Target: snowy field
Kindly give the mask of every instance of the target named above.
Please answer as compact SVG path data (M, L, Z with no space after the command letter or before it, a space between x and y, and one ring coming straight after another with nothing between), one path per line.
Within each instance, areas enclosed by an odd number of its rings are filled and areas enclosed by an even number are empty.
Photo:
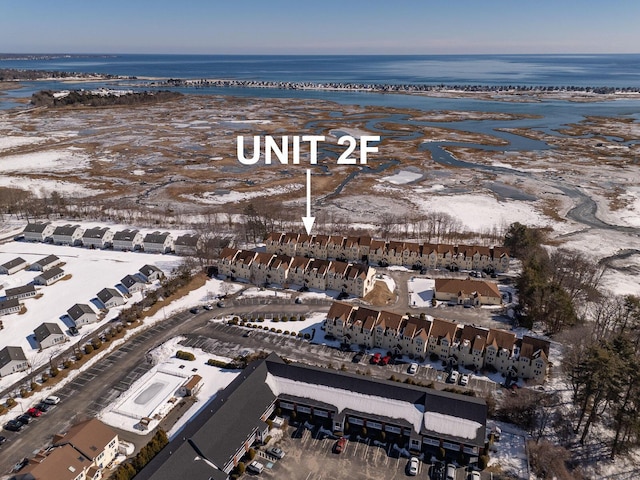
M211 358L228 362L230 359L209 354L199 349L184 347L178 344L184 337L174 337L149 353L155 364L153 368L137 381L110 406L98 415L100 419L111 426L135 433L145 435L156 427L161 419L178 403L178 388L192 376L196 374L202 377L202 386L196 396L197 400L183 415L168 433L171 438L213 398L218 392L226 387L240 372L239 370L229 370L207 365L207 360ZM176 350L191 352L197 358L193 361L181 360L175 357ZM140 430L138 421L144 417L152 418L147 430Z
M124 306L111 309L100 322L82 327L81 336L69 337L69 328L72 324L66 313L67 309L78 303L88 304L97 312L100 306L95 295L105 287L116 288L122 278L128 274L135 274L144 264L153 264L168 274L183 261L180 257L165 255L90 249L38 243L11 242L0 245L0 263L4 263L20 256L30 263L51 254L57 255L64 263L61 268L69 278L63 278L52 285L36 287L37 296L22 300L27 312L2 316L3 327L0 337L0 348L10 345L22 347L28 360L34 368L49 361L50 357L69 347L71 341L79 339L117 316ZM56 323L68 337L66 343L40 351L33 335L33 330L43 322ZM6 289L29 284L40 273L23 270L12 275L0 275L1 288L0 295L4 295ZM20 372L0 379L0 388L7 386L19 378ZM142 294L137 292L129 299L128 303L139 300ZM153 284L148 288L155 288Z

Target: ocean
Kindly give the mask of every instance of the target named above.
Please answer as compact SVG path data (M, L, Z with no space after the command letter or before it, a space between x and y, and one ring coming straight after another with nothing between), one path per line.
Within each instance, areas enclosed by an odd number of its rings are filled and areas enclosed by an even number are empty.
M272 81L407 84L557 86L640 87L640 54L582 55L424 55L392 56L384 55L362 56L316 56L199 55L128 55L74 56L45 59L0 59L0 68L37 69L109 74L126 76L195 79L214 78Z

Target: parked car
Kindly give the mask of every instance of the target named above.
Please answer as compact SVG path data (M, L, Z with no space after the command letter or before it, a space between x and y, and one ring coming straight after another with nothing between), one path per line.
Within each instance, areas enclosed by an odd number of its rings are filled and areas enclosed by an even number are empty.
M264 469L264 465L261 463L255 460L253 460L246 468L247 468L247 470L253 473L260 474Z
M29 463L29 459L25 457L26 458L24 458L15 464L12 471L15 472L17 472L21 470Z
M217 303L217 307L220 308L225 308L225 303L222 301L218 301Z
M377 364L380 362L381 358L381 354L379 353L375 353L371 358L371 360L370 360L372 364Z
M45 413L50 409L50 405L46 403L42 402L40 402L35 405L35 406L41 413Z
M344 449L347 441L345 437L340 437L337 441L334 447L334 451L336 454L340 454Z
M446 380L450 383L456 384L458 382L460 374L459 373L457 370L452 370L450 373L448 379Z
M364 355L362 352L357 352L354 356L352 360L353 363L360 363Z
M213 306L209 304L205 304L204 306L203 304L203 308L206 310L212 310L213 308Z
M302 298L300 297L296 297L294 302L297 304L302 304L303 302Z
M61 401L59 397L55 396L51 395L53 396L49 396L44 399L44 403L51 405L57 405Z
M469 374L462 374L460 377L459 384L462 386L467 386L469 382L470 376Z
M418 369L418 364L414 362L415 363L411 363L408 369L408 374L413 374L417 373Z
M196 307L194 307L190 309L190 313L195 314L197 314L199 311L200 310Z
M448 464L446 468L446 480L455 480L456 478L456 467L452 464Z
M23 427L23 423L19 421L15 420L9 420L6 424L5 422L4 429L5 429L9 431L19 432Z
M23 415L18 416L15 420L25 425L30 423L29 422L31 421L31 417L30 416L26 414L21 414Z
M285 453L281 448L277 447L272 447L268 449L267 448L267 453L279 459L282 459L285 455Z
M388 365L392 358L390 355L386 355L380 360L380 364L383 365Z
M3 436L0 435L0 445L5 443L7 440L7 438Z
M78 327L72 326L70 328L69 326L69 331L70 335L75 336L79 335L79 332L77 328Z
M407 471L408 475L412 476L416 476L418 474L419 462L419 461L417 457L411 457L408 464L407 469Z
M27 414L32 417L37 417L41 416L42 412L38 409L33 407L28 409Z

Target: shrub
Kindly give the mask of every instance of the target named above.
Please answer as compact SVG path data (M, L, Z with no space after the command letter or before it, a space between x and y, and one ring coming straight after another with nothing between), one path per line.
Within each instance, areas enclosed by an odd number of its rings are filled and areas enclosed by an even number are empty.
M277 323L281 320L279 319L278 319L277 317L273 319L273 323Z
M246 468L244 462L239 462L236 467L237 470L240 475L243 475L245 472Z
M94 349L96 350L100 348L102 344L102 342L99 338L95 338L91 340L91 344Z
M71 360L67 359L63 361L63 368L68 369L73 365L73 362Z
M292 331L290 334L292 335L290 336L294 336L294 337L298 335L296 332Z
M437 459L442 461L445 459L446 455L445 449L442 447L440 447L437 452L436 457Z
M59 369L55 366L50 369L50 373L51 377L56 377L59 373Z
M90 354L92 353L94 349L92 345L90 344L88 344L84 346L84 353L86 354Z
M290 333L290 331L288 330L284 330L283 334L285 335L289 335Z
M248 457L250 460L254 460L256 453L255 449L251 448L248 451Z
M282 317L282 322L288 322L289 320L286 316L284 317Z
M304 339L310 339L311 337L312 336L308 333L304 333Z
M478 461L478 467L482 470L483 470L487 467L489 460L489 456L487 455L480 455Z
M20 396L23 398L29 397L30 393L27 388L24 387L20 389Z
M298 332L297 336L301 338L303 338L304 334L302 332Z
M179 359L187 361L193 361L195 360L195 356L193 353L179 350L176 353L176 357Z
M46 373L42 373L41 379L42 383L46 383L48 380L49 379L49 375Z
M2 415L7 412L7 408L3 405L0 405L0 415Z
M300 315L299 320L299 321L303 321L307 318L303 315Z
M33 391L37 391L39 389L39 385L35 381L31 381L30 385L30 389Z
M208 359L206 363L207 363L207 365L213 366L221 368L233 368L233 365L227 362L219 360L213 359Z
M277 329L276 332L276 333L281 334L282 332L282 330L281 329Z
M6 401L5 404L7 408L10 408L16 405L17 402L16 401L14 398L9 397Z
M273 326L270 330L272 332L276 332L276 330Z
M264 318L262 317L258 317L257 320L257 322L263 322L264 320Z

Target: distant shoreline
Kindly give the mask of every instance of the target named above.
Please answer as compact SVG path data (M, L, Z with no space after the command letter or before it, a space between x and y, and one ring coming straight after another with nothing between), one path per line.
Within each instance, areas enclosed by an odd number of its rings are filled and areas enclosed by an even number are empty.
M123 76L107 74L16 69L0 69L0 91L12 88L19 88L19 81L55 81L63 83L113 81L119 86L126 86L130 88L191 88L195 89L208 88L264 88L286 90L310 90L321 91L408 94L453 98L462 97L521 102L536 102L545 99L562 99L574 101L599 101L620 98L640 98L640 87L609 87L555 86L456 84L411 84L357 83L255 80L203 78L199 79Z

